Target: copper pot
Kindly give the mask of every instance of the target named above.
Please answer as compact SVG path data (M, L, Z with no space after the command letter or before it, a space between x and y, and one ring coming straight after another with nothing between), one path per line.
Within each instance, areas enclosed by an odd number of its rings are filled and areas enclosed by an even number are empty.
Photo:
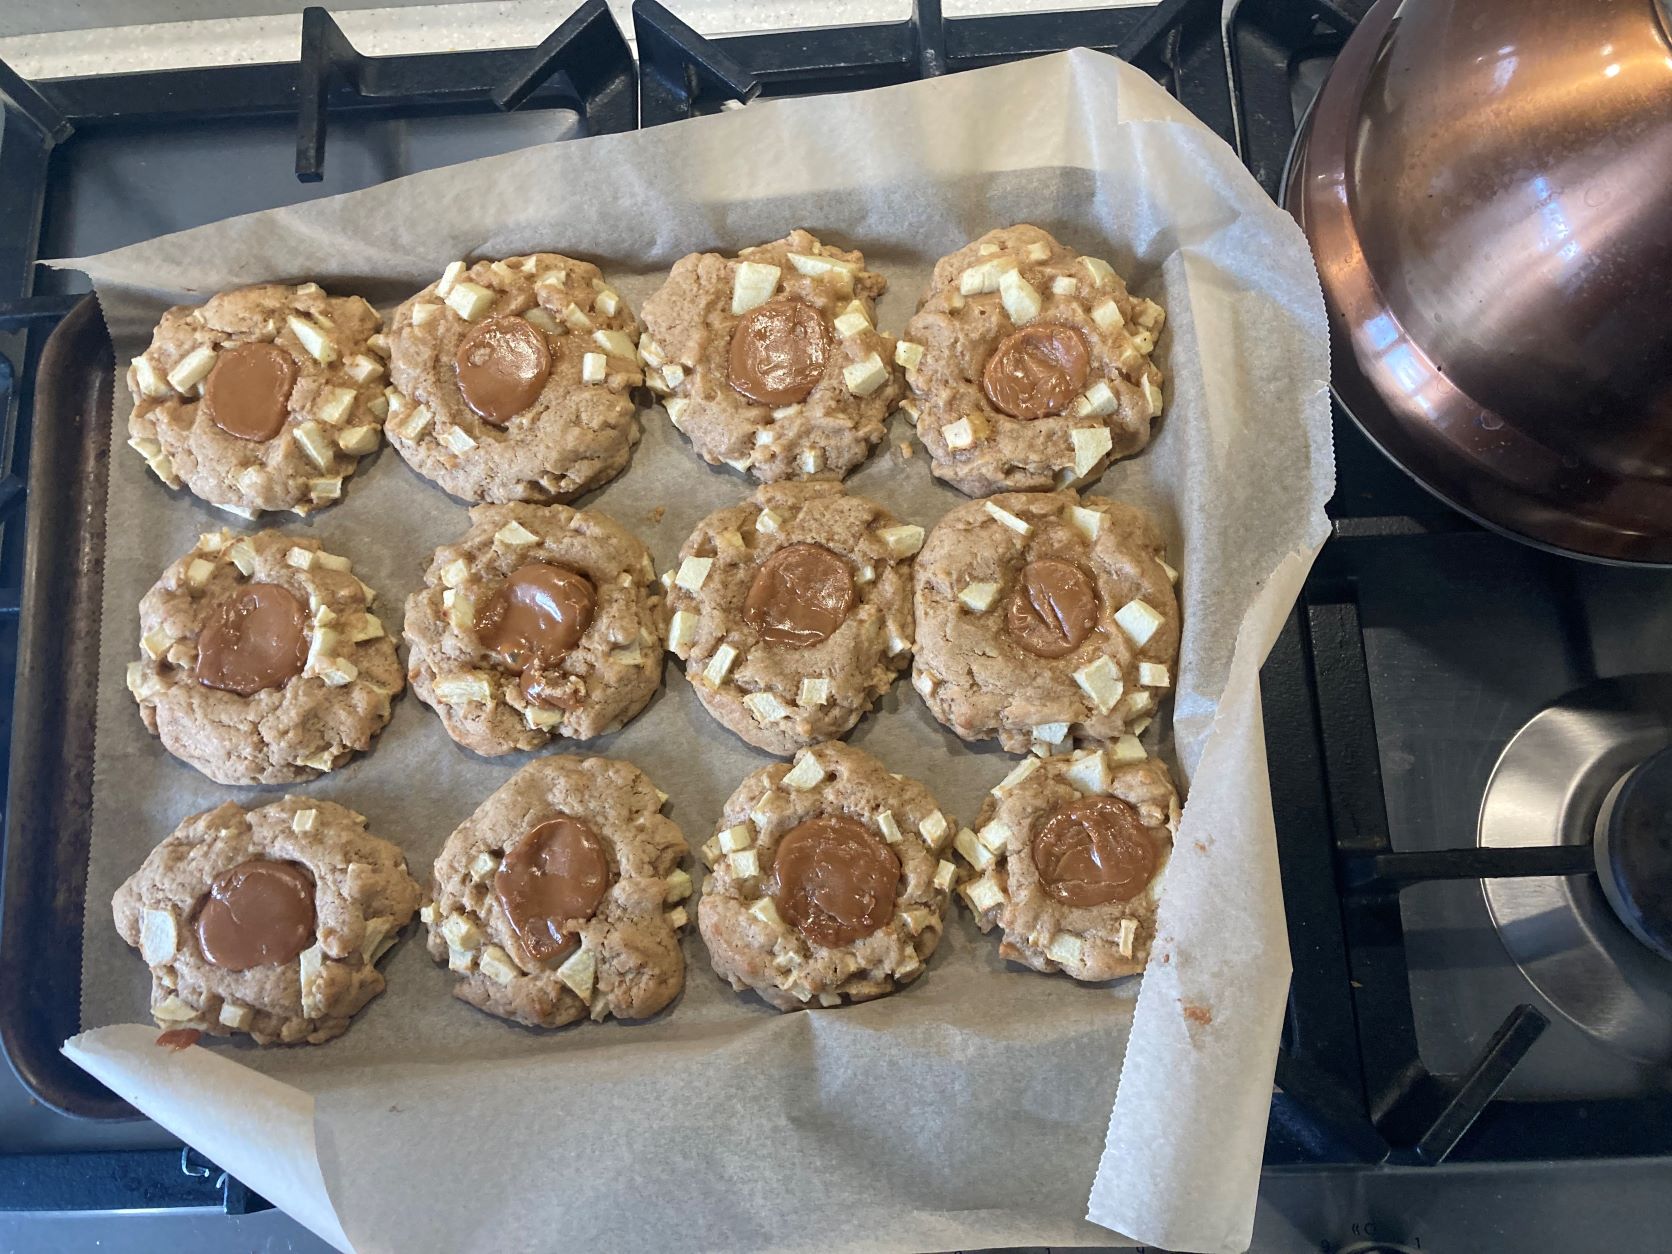
M1372 441L1442 499L1491 526L1544 546L1604 560L1672 564L1672 39L1664 0L1379 0L1344 48L1301 131L1284 196L1312 243L1330 312L1336 394Z

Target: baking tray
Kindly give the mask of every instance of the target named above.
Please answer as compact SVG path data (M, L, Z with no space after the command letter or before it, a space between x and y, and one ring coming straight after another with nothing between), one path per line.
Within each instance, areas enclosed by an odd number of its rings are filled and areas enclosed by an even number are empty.
M60 1054L61 1042L79 1030L83 919L91 824L91 801L114 353L97 301L91 295L79 301L48 337L36 374L29 476L3 871L0 875L0 1044L24 1086L40 1101L64 1115L101 1120L136 1119L139 1112Z

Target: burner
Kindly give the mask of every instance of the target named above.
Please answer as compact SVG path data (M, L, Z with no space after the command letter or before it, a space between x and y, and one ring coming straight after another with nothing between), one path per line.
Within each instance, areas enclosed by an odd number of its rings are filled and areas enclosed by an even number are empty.
M1658 752L1621 778L1603 802L1597 822L1595 845L1599 881L1610 903L1631 932L1662 957L1672 960L1672 747Z
M1487 848L1597 844L1601 883L1589 876L1483 880L1485 900L1506 948L1524 975L1561 1014L1608 1046L1634 1060L1662 1066L1672 1061L1672 968L1666 960L1672 929L1668 927L1668 800L1672 795L1672 675L1644 674L1601 680L1568 694L1535 715L1507 744L1488 782L1479 817L1478 844Z

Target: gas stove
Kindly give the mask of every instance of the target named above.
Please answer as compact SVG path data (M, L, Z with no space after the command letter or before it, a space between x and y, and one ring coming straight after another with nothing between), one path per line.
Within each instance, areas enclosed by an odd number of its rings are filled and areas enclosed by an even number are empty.
M1295 974L1268 1139L1256 1251L1666 1249L1654 1228L1672 1180L1672 961L1668 960L1665 824L1672 714L1672 572L1582 564L1495 536L1432 498L1377 451L1338 409L1335 530L1262 675L1268 747ZM34 269L35 258L89 253L243 212L364 187L405 173L537 143L663 123L772 96L863 89L1081 45L1114 52L1151 73L1236 150L1269 193L1279 197L1296 131L1334 55L1369 5L1360 0L1168 0L1154 7L945 18L932 0L896 23L704 38L654 0L635 0L630 42L603 0L588 0L537 48L371 58L357 52L325 9L306 10L297 62L26 82L0 64L0 402L5 434L0 495L0 675L16 671L26 565L23 518L55 502L25 499L37 368L48 335L81 296L74 276ZM36 730L4 701L1 728L12 762L0 917L0 1033L24 1087L0 1086L0 1212L76 1212L58 1221L0 1217L0 1236L19 1249L85 1248L102 1238L132 1249L317 1248L243 1186L132 1113L55 1053L76 1024L80 913L78 850L46 850L23 776Z

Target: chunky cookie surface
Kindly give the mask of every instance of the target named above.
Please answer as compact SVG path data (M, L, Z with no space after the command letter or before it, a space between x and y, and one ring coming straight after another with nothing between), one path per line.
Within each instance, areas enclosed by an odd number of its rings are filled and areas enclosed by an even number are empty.
M714 253L691 254L675 264L664 286L644 303L647 338L639 344L650 387L662 393L669 417L708 464L725 464L767 483L787 479L840 479L863 461L883 436L886 420L904 393L892 338L876 330L874 304L888 280L865 268L863 254L825 245L802 229L781 240L745 249L734 258Z
M903 524L875 502L842 493L837 484L785 484L764 485L746 502L714 512L697 525L668 577L669 648L685 661L687 675L704 707L722 724L753 745L780 755L846 733L890 686L909 660L912 635L911 558L923 544L923 528Z
M390 321L392 387L385 429L390 441L412 468L456 497L473 502L563 503L621 473L639 436L631 390L644 382L635 348L641 332L632 311L592 264L553 252L449 265L441 278L402 304Z
M955 507L933 527L915 564L916 649L912 684L936 718L965 740L996 738L1009 752L1057 752L1077 739L1099 742L1145 728L1172 685L1180 632L1178 605L1158 528L1145 512L1110 499L1065 493L1009 493Z
M689 848L678 826L658 812L666 798L636 766L615 759L550 756L527 764L488 798L449 838L435 865L436 901L424 910L430 954L460 976L454 995L486 1012L532 1026L556 1027L587 1017L647 1018L667 1006L683 989L685 966L680 942L692 880L681 864Z
M336 803L292 796L248 811L231 802L189 818L159 844L112 898L115 925L125 941L140 951L152 974L151 1013L161 1027L223 1036L245 1033L261 1044L323 1043L346 1031L353 1016L386 987L377 963L417 912L422 894L398 847L365 831L366 818Z
M384 391L386 345L378 313L360 297L333 297L311 282L302 286L258 285L216 294L199 307L174 307L165 313L147 350L130 364L126 380L134 398L129 443L167 486L180 487L225 510L252 519L264 511L290 510L302 515L338 500L362 457L377 450L387 402Z
M372 608L375 592L353 575L350 559L324 551L318 541L269 530L243 536L226 530L202 534L193 550L169 566L139 604L141 658L127 666L127 685L146 724L171 753L222 784L271 784L307 780L343 765L356 752L367 750L391 716L392 701L404 684L394 641Z
M700 931L716 973L738 991L752 990L779 1010L827 1007L886 996L917 980L940 940L956 866L941 856L955 828L924 784L889 772L878 758L833 741L800 751L792 765L774 764L749 775L726 803L717 833L701 850L710 868L698 910Z
M1087 484L1113 460L1135 454L1146 445L1163 405L1162 373L1150 358L1165 318L1160 305L1131 295L1122 279L1102 259L1081 256L1038 227L1020 225L995 231L937 262L929 291L902 335L898 349L913 394L919 435L930 454L932 473L973 497L1009 490L1044 490Z

